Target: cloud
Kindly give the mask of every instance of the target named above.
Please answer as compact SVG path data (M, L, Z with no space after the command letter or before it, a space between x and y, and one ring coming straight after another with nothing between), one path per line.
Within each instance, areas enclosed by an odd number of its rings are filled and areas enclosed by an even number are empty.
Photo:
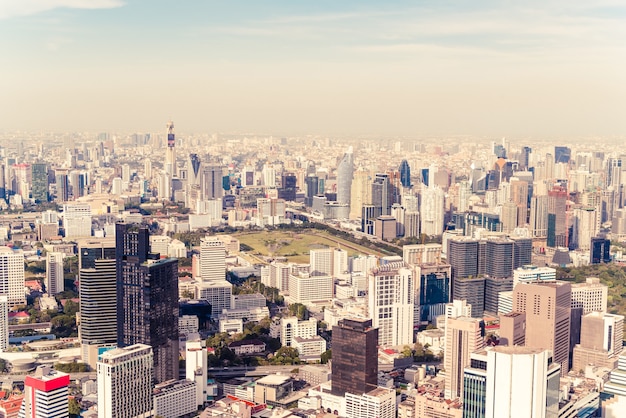
M78 9L105 9L121 7L125 3L121 0L2 0L0 3L0 19L6 19L14 17L25 16L31 15L59 8Z

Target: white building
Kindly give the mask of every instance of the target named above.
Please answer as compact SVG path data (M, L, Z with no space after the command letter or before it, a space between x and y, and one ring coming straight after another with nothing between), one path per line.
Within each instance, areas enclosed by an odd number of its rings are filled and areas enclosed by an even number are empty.
M392 262L372 269L368 275L368 314L372 319L374 328L379 328L379 345L384 346L413 345L414 295L413 271L405 266L405 262Z
M481 407L484 401L484 418L512 417L539 418L555 417L559 415L559 387L560 365L551 361L552 357L551 351L517 346L495 346L471 355L472 363L477 366L465 368L464 379L469 383L465 388L465 402L469 407L468 416L474 416L475 411L470 408Z
M232 334L243 333L243 319L237 318L231 318L233 319L225 318L222 313L219 320L219 333L225 333Z
M250 309L260 307L265 307L267 303L265 296L259 293L252 294L244 294L232 295L232 301L231 305L233 309Z
M596 311L599 312L606 312L607 308L608 287L600 282L599 278L590 277L586 279L586 283L576 283L571 285L571 308L583 308L583 314Z
M63 226L65 230L65 238L71 238L88 237L92 235L91 230L92 223L91 214L91 205L84 203L75 203L71 204L63 204Z
M317 335L317 321L314 317L307 320L299 321L297 317L285 317L280 319L279 323L272 324L271 334L273 338L279 338L283 346L292 346L293 339L297 337L304 338L311 338Z
M178 326L180 334L188 335L198 333L199 325L199 321L197 315L183 315L178 318Z
M224 282L226 275L226 264L225 259L226 253L224 243L217 237L206 237L201 240L200 257L200 271L199 271L202 282Z
M0 294L5 294L8 298L8 303L9 307L26 304L24 285L25 281L24 276L24 254L21 249L15 250L4 246L0 248Z
M220 322L225 320L229 321L234 319L241 321L245 319L247 323L248 321L256 322L260 321L269 316L270 313L268 307L255 307L257 308L241 309L224 309L218 316Z
M153 358L152 347L142 344L138 344L126 347L114 349L104 353L97 365L98 395L98 418L120 418L124 417L145 418L150 418L154 416L152 387L153 373Z
M185 375L186 379L195 382L196 398L196 407L204 405L207 400L207 371L208 361L206 344L205 340L199 338L195 340L190 340L186 342L186 358L185 367L186 365Z
M305 304L316 301L332 300L333 296L333 278L330 276L312 276L306 273L289 274L289 299L291 303L300 303Z
M556 281L556 269L549 267L539 267L532 265L526 265L513 270L514 284L515 287L518 283L547 282Z
M9 345L9 339L8 316L8 296L0 294L0 352L6 351Z
M63 258L64 254L59 252L49 252L46 256L46 269L45 284L46 292L51 296L53 296L64 291L64 279Z
M358 395L349 393L345 393L346 418L395 418L396 414L396 395L395 390L381 387L379 387L367 393Z
M24 397L18 414L18 418L42 417L51 418L65 418L69 416L68 405L68 389L70 381L70 375L52 369L48 366L39 366L36 370L34 376L26 376L24 383Z
M225 309L231 309L232 285L227 281L223 279L208 282L204 282L196 284L196 294L199 299L207 300L212 305L212 316L216 317Z
M311 276L333 276L333 268L334 252L332 248L322 248L318 249L310 249L310 256Z
M299 354L299 359L306 361L313 361L320 360L320 355L326 351L326 340L316 334L315 336L308 338L297 337L293 338L291 346L297 349Z
M164 418L177 418L197 411L196 398L196 382L187 380L172 380L156 385L153 392L154 408L154 412L155 416L160 416Z
M287 222L285 217L286 213L286 205L284 199L266 198L259 198L257 201L257 217L256 221L257 225L262 227L267 226L272 226L282 224Z
M435 186L431 186L426 188L422 191L422 195L420 209L421 233L428 235L441 235L443 231L444 221L444 194L443 190Z

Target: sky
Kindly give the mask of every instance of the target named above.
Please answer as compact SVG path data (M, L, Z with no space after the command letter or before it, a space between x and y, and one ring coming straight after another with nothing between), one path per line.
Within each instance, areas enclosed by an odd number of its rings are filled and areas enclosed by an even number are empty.
M99 131L155 132L163 129L167 120L173 119L180 133L246 132L283 134L372 135L438 135L459 134L505 136L621 136L626 134L626 4L623 0L491 0L465 1L431 0L398 1L336 0L235 1L201 0L0 0L0 130Z

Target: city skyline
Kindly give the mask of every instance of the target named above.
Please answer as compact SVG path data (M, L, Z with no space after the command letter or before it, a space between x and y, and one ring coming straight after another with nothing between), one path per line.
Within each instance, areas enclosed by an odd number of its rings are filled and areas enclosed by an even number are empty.
M55 0L46 2L8 1L0 6L0 47L8 64L0 84L6 97L0 109L5 118L2 130L154 130L155 120L174 119L189 132L236 131L347 134L404 134L548 135L619 135L625 132L618 101L625 91L626 81L622 72L625 7L617 2L526 2L520 6L494 0L477 4L392 2L292 3L285 2L225 4L193 1L172 6L164 2Z

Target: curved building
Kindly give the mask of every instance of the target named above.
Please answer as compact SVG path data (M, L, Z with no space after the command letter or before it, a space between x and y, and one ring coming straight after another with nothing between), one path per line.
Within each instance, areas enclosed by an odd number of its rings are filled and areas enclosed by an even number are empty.
M353 148L350 146L339 163L337 169L337 202L340 204L345 204L350 205L351 195L351 190L354 168Z

